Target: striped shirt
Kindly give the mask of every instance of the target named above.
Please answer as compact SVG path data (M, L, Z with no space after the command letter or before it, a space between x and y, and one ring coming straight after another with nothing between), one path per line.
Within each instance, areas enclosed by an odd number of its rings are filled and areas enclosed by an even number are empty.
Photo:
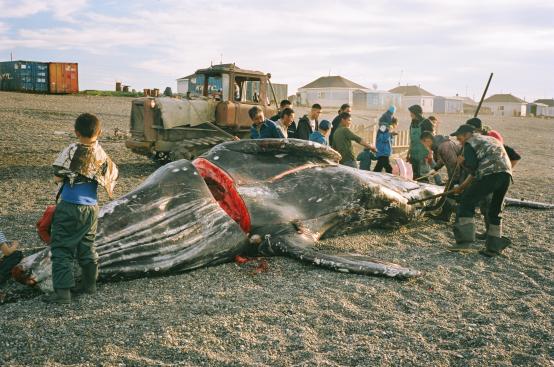
M1 230L0 233L0 244L3 244L8 242L6 237L5 236Z

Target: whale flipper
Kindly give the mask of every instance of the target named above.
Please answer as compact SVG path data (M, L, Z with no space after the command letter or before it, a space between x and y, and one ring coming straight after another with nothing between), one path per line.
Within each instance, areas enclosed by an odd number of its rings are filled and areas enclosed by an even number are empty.
M313 246L316 244L318 236L303 228L299 230L296 225L290 224L285 226L272 236L266 235L264 241L260 246L263 253L268 254L283 255L320 267L340 272L351 273L363 275L377 275L402 279L417 277L423 274L420 271L404 267L400 265L379 260L368 256L355 254L328 254L318 250Z

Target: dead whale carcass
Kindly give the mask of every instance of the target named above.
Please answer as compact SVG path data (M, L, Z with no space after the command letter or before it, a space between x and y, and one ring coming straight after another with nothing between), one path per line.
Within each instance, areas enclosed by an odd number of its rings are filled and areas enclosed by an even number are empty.
M162 166L132 192L104 206L101 210L96 244L99 257L99 277L105 280L118 277L137 277L145 275L184 271L230 261L238 254L284 255L338 271L399 277L418 276L418 271L359 255L328 255L314 250L312 245L325 234L334 233L346 223L349 228L378 226L384 223L403 223L418 216L420 210L408 204L409 200L426 197L441 192L442 188L406 180L392 175L357 170L337 164L340 157L334 150L318 144L299 140L268 139L264 140L248 140L221 144L193 162L182 160ZM23 259L18 268L19 278L50 289L51 268L48 249Z

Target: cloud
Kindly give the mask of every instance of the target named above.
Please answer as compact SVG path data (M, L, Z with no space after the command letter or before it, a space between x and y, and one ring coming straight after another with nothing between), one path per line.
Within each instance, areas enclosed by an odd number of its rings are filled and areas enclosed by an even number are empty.
M56 19L68 22L77 22L73 15L81 11L87 4L87 0L73 0L69 2L62 0L34 1L35 0L0 0L0 18L24 18L44 12L50 12Z
M206 2L187 0L173 0L89 3L85 0L70 3L60 0L39 3L28 1L0 1L0 8L8 9L0 14L0 49L24 48L38 54L54 50L72 55L79 53L85 61L90 55L106 57L106 65L113 65L113 73L133 78L133 73L122 72L123 65L141 75L127 82L137 85L146 81L149 85L174 83L174 79L219 60L223 53L223 62L235 62L241 67L271 72L275 81L288 83L290 91L327 73L340 74L362 84L370 85L376 83L387 89L397 84L402 70L402 81L421 85L437 93L463 88L469 83L477 83L492 70L509 75L511 70L517 69L523 81L534 72L521 66L535 64L535 70L549 70L554 46L554 27L549 16L554 8L554 2L547 0L530 0L524 4L513 0L467 1L422 0L393 2L382 0L367 1L355 0L346 1L322 0L316 6L292 0L283 0L278 4L256 0ZM17 26L19 20L32 16L53 17L59 21L55 27ZM547 90L552 90L553 78L546 76L542 82ZM533 86L519 86L527 95Z

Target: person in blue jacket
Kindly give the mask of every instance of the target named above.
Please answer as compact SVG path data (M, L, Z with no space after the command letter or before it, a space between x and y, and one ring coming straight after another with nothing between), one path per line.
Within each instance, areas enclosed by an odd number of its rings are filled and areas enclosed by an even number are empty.
M387 127L391 125L392 123L392 119L394 118L394 114L396 110L396 107L392 104L388 109L379 119L379 126L386 125Z
M249 116L253 123L250 130L251 139L259 139L260 137L260 131L261 127L264 122L265 118L263 110L258 106L253 106L248 112Z
M377 159L377 163L375 167L374 172L381 172L383 167L387 173L392 173L392 167L390 164L390 157L392 153L392 141L393 135L396 135L396 133L390 131L395 128L397 124L396 118L393 118L391 121L390 127L384 124L379 127L376 138Z
M260 138L264 139L271 138L279 138L281 139L288 138L288 129L294 121L295 113L291 108L285 108L281 113L281 118L276 121L266 120L261 127L260 132Z
M328 120L322 120L319 124L318 130L317 130L313 132L309 135L309 140L315 142L319 143L323 145L329 146L329 144L328 137L330 132L331 124Z

